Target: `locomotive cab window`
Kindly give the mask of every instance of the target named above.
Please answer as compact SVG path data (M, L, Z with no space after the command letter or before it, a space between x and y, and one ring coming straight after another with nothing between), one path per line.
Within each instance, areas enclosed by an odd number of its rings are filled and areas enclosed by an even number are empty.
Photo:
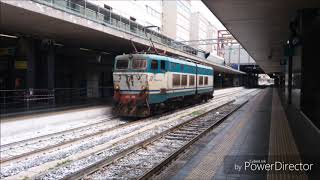
M206 77L208 76L204 77L204 85L208 85L208 77Z
M156 60L152 60L151 63L151 69L154 70L158 70L158 61Z
M144 59L134 59L132 62L132 69L145 69L146 67L146 60Z
M129 61L130 60L117 60L116 63L116 69L128 69Z
M199 85L202 86L203 84L203 76L199 76Z

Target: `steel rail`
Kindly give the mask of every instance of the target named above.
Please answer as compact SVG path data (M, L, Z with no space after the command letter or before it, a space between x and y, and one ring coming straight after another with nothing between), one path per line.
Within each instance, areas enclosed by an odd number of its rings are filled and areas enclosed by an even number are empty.
M54 133L44 135L32 138L22 140L6 144L0 146L0 148L6 148L12 146L18 145L19 144L23 144L30 141L36 141L38 139L49 138L47 137L53 136L70 132L75 131L80 129L85 128L92 126L97 125L101 123L106 123L104 122L99 122L95 123L82 126L75 128L69 129L62 131L61 131ZM235 90L232 90L234 91L223 93L221 93L221 95L224 95L230 93L230 94L234 94ZM226 96L222 96L220 97L220 93L219 96L215 99L218 99L224 97ZM102 121L106 119L110 119L110 117L108 117L101 120ZM116 116L111 116L111 118L114 118L118 116ZM179 110L181 110L180 108Z
M56 144L47 146L43 148L38 149L27 152L17 155L6 158L1 158L0 161L1 164L27 157L32 155L47 151L52 149L67 145L75 142L81 140L96 136L97 136L106 132L107 131L111 131L123 128L127 126L136 125L134 124L140 123L149 119L150 118L145 118L137 121L121 124L114 127L103 129L97 132L93 133L87 135L72 139L71 140ZM98 122L96 123L87 125L59 132L41 136L16 142L2 146L0 147L2 148L11 146L15 146L21 143L24 144L28 142L29 141L37 141L38 139L38 143L41 139L47 139L53 136L60 135L74 131L87 128L91 126L94 126L99 124L106 123L107 122ZM213 99L213 100L217 100L231 95L239 93L238 91L233 91L225 93L224 93ZM184 108L180 108L172 112L167 113L163 114L160 116L166 115L170 115L186 109L190 108L190 106L188 106ZM152 118L159 116L161 115L156 115ZM113 116L109 119L112 120ZM242 92L246 90L244 90L239 91Z
M30 141L37 141L39 139L50 138L48 137L55 136L61 134L63 134L74 131L87 128L91 126L94 126L103 123L107 123L103 120L108 120L106 119L113 120L111 119L116 117L115 116L112 116L101 119L99 122L97 122L92 124L88 124L83 126L81 126L74 128L61 131L49 134L46 134L44 135L31 138L18 141L6 144L0 146L1 149L10 147L11 146L15 146L20 144L24 144Z
M180 148L175 151L172 153L166 158L156 165L151 169L137 179L141 180L145 180L150 178L157 173L163 169L167 164L171 162L175 159L182 153L191 146L191 145L202 137L210 131L214 129L214 128L218 126L227 118L232 114L239 109L249 101L250 100L246 100L246 101L234 109L223 117L219 119L219 120L215 122L206 129L199 134L197 135Z
M218 106L218 107L212 109L202 114L192 118L184 122L166 130L141 142L134 145L124 150L119 153L101 160L87 167L77 171L61 179L67 180L68 179L79 179L86 176L98 171L104 167L109 165L116 161L116 160L136 151L141 148L146 147L147 145L169 133L174 130L187 124L199 118L204 116L213 111L222 107L235 101L236 100L232 100Z

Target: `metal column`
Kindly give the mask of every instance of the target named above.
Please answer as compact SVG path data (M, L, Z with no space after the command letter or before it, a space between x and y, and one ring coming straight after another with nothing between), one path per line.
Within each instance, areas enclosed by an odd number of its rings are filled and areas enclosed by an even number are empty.
M288 104L291 104L292 100L292 57L291 53L288 57Z
M54 46L52 45L50 45L48 52L47 61L48 77L48 89L54 89L55 83L55 55Z

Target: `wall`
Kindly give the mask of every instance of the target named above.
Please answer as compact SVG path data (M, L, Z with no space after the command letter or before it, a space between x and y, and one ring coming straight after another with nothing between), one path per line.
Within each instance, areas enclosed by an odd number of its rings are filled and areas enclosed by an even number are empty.
M303 10L301 19L302 27L302 51L301 72L302 76L301 77L302 81L301 88L301 109L320 129L320 85L319 70L320 66L316 65L320 58L319 51L320 47L319 43L314 43L320 41L320 19L319 10L313 9Z

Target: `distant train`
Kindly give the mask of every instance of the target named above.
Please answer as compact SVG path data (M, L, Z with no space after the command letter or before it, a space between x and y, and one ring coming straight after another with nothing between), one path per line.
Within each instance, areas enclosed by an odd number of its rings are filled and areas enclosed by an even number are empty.
M115 63L113 75L114 87L114 101L115 103L114 110L117 115L129 117L146 117L156 113L160 113L170 108L180 107L181 105L190 104L213 98L213 94L214 88L213 84L214 78L214 72L212 67L206 66L185 60L164 56L152 54L127 54L125 55L120 55L115 58Z

